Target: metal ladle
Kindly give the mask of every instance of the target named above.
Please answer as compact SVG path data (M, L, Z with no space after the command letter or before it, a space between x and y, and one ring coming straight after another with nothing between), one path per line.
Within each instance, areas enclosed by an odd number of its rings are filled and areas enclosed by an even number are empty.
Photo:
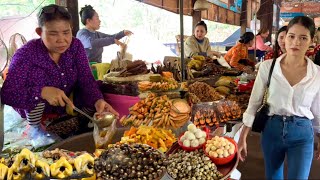
M83 111L74 106L74 108L73 109L79 113L85 116L89 119L94 122L95 121L94 118L89 115Z

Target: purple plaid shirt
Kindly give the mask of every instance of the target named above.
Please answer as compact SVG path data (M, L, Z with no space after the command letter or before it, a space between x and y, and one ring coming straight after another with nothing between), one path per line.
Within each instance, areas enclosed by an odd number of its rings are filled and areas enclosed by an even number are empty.
M18 50L13 57L9 69L7 78L5 81L1 91L1 99L3 103L12 106L20 113L22 117L25 117L25 113L31 111L38 103L45 102L46 104L45 113L56 113L60 114L65 113L65 108L50 106L47 101L41 98L41 91L44 86L52 86L63 90L68 97L73 92L76 106L93 108L95 103L99 99L103 99L102 93L100 92L97 84L92 74L84 48L80 40L73 38L71 45L67 51L62 54L59 62L57 65L50 57L48 51L41 39L35 39L30 41Z

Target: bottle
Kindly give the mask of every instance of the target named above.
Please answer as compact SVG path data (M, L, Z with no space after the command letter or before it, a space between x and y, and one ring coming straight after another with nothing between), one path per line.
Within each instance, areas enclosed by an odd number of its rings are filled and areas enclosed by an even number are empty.
M155 74L156 73L156 69L154 67L152 62L151 65L151 71Z

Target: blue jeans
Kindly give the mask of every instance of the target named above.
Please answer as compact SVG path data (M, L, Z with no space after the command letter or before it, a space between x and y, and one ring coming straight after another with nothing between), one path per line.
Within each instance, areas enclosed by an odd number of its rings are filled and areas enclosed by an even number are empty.
M308 179L309 174L313 157L314 145L314 135L313 130L312 121L304 117L290 116L281 116L275 115L270 117L266 124L264 131L262 133L261 140L261 144L264 156L266 179L284 179L283 171L284 163L285 156L287 156L288 168L288 179Z

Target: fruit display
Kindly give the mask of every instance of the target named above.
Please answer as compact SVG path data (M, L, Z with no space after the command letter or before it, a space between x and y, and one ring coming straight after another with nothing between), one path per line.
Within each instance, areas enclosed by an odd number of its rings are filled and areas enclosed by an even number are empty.
M207 84L203 82L196 82L190 85L189 86L189 92L194 94L199 98L201 102L208 102L215 101L225 98L217 92L214 88Z
M192 115L192 120L194 124L198 127L209 126L211 127L230 120L235 120L241 117L241 110L237 103L234 101L225 100L221 100L221 101L214 103L215 102L209 103L202 103L196 104L193 106Z
M146 74L150 71L147 68L147 67L144 61L140 60L135 60L137 61L134 61L130 63L128 63L128 64L124 70L122 70L118 76L119 77L126 77L136 75L142 74Z
M217 166L210 160L210 158L205 155L202 149L197 150L189 152L183 151L185 150L178 149L175 153L171 154L169 154L168 159L167 173L174 179L182 179L197 180L199 179L212 180L220 179L224 176L217 170Z
M170 128L168 127L178 128L184 125L188 121L190 116L191 108L186 101L181 99L175 100L171 100L165 95L158 97L155 94L151 93L146 98L140 101L130 108L130 113L129 117L122 117L120 120L121 124L125 126L130 125L137 127L141 125L151 125L155 127L165 127Z
M20 153L16 154L13 158L1 159L0 166L0 179L16 180L29 179L34 179L38 180L54 178L57 179L79 178L84 177L89 177L94 175L94 171L93 167L94 163L94 157L86 152L72 152L64 150L56 149L52 151L45 151L42 153L36 153L36 154L25 148L20 151Z
M183 147L190 147L195 148L201 146L206 142L206 138L207 136L206 132L205 132L198 128L193 124L189 124L187 128L188 128L188 131L184 132L184 134L180 137L179 141L182 143Z
M198 56L193 56L191 60L187 65L188 68L193 69L200 71L202 68L204 64L206 59L204 58L206 57L202 56L196 55Z
M120 143L124 144L125 143L129 144L133 143L140 144L146 144L152 147L161 151L161 152L165 152L169 149L170 149L172 145L176 140L175 136L174 135L171 130L167 130L160 128L156 128L148 126L144 126L142 125L137 128L133 127L130 128L130 130L124 132L124 136L121 139Z
M220 158L225 158L235 153L235 149L236 149L235 145L225 138L223 137L216 136L209 140L207 140L207 141L205 149L205 152L209 154L211 157Z
M94 164L94 168L97 173L97 179L103 180L108 179L118 179L116 180L125 179L147 179L154 180L159 179L162 177L166 170L167 161L164 155L159 151L147 145L141 144L134 144L130 145L126 144L122 144L118 145L113 145L108 148L96 159Z

